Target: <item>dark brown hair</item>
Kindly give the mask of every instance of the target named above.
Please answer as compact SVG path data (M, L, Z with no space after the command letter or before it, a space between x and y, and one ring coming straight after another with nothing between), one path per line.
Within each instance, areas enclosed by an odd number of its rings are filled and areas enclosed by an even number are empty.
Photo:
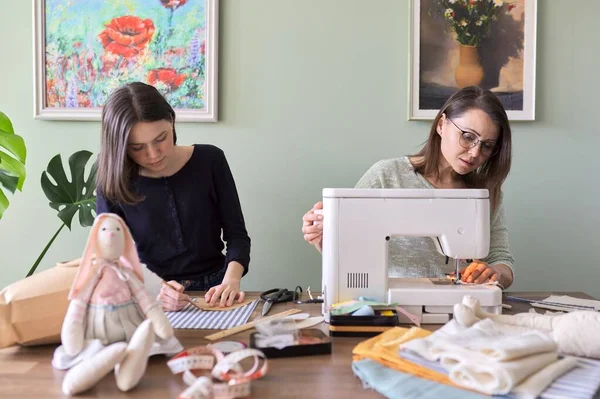
M161 120L166 120L173 123L173 139L176 144L176 135L174 126L175 118L175 111L155 87L141 82L132 82L114 91L109 97L102 111L101 151L98 157L97 188L104 197L114 202L126 204L134 204L144 199L133 191L131 186L132 180L138 173L139 167L127 154L128 137L134 125L139 122L153 122Z
M419 153L413 156L422 158L415 166L415 170L422 175L439 177L439 167L441 155L441 137L437 131L437 126L443 114L450 119L457 118L471 109L478 109L485 112L499 129L499 136L496 144L499 148L496 153L489 158L478 168L472 172L461 177L468 188L485 188L489 190L492 207L493 210L498 203L501 192L501 187L511 168L511 130L506 112L500 100L491 92L475 86L471 86L462 89L452 95L438 113L433 122L428 139Z

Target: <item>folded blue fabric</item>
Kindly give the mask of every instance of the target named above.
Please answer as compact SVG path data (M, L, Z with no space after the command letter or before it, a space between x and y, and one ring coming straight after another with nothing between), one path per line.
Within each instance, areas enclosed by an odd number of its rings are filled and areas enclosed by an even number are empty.
M362 380L364 388L371 388L388 398L393 399L437 399L441 398L448 399L491 399L488 396L471 392L417 377L386 367L377 362L370 359L362 359L352 363L353 372Z
M373 316L376 314L375 313L372 307L367 305L365 305L354 312L353 311L352 316Z
M556 379L538 398L542 399L568 398L571 399L600 399L600 361L590 359L578 358L578 366ZM414 363L447 375L447 371L437 362L430 361L410 351L400 350L399 355L403 358ZM515 394L509 394L501 396L497 395L493 398L516 398Z

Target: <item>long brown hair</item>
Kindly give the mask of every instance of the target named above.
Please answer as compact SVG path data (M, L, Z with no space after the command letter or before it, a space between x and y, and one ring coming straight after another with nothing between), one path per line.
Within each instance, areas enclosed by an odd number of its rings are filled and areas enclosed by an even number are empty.
M415 170L422 175L439 177L439 167L441 156L441 138L437 131L438 122L444 113L449 119L458 118L468 110L477 109L485 112L499 129L499 137L497 141L498 151L477 169L461 177L468 188L485 188L489 190L493 210L498 203L501 192L501 187L511 168L511 129L505 109L499 99L491 92L472 85L462 89L452 95L438 113L433 122L428 139L418 154L412 156L421 158L415 166Z
M141 82L132 82L114 91L109 97L102 111L101 149L98 158L97 181L97 189L104 197L114 202L126 204L134 204L144 199L132 190L131 184L133 179L139 172L139 167L127 154L128 137L134 125L139 122L153 122L161 120L170 121L173 125L173 139L175 144L177 139L174 126L175 118L175 111L155 87Z

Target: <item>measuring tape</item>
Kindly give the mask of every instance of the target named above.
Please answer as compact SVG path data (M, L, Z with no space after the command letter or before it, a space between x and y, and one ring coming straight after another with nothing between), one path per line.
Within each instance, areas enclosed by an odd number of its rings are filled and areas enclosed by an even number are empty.
M223 359L224 357L223 353L216 349L204 346L199 346L183 351L176 355L167 362L167 365L173 374L179 374L191 369L196 370L212 370L215 364Z
M207 345L208 347L216 349L220 351L225 355L233 352L239 350L244 349L248 346L244 343L239 341L221 341Z
M260 378L266 374L267 370L267 362L266 357L262 351L255 349L243 349L229 354L212 369L212 376L219 380L227 382L232 385L248 382L252 380ZM254 363L251 369L245 372L238 371L242 360L251 356L254 357ZM262 367L258 368L261 362L262 358ZM233 374L229 373L232 371L234 372Z
M181 352L166 363L174 374L183 373L183 380L189 387L179 395L177 399L226 399L246 397L250 395L250 384L251 380L260 378L267 373L267 360L263 352L255 349L243 349L233 352L226 356L219 350L209 346L199 346ZM254 357L254 364L248 371L244 370L239 362L250 357ZM201 375L196 375L192 370L198 370ZM213 382L214 379L221 382Z

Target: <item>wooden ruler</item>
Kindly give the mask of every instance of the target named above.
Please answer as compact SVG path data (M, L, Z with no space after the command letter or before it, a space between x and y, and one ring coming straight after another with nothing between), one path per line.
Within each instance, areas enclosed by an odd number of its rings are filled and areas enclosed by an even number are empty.
M249 329L254 328L256 322L282 317L299 313L303 310L299 309L289 309L289 310L255 320L236 327L225 330L206 336L204 338L210 341L214 341Z

